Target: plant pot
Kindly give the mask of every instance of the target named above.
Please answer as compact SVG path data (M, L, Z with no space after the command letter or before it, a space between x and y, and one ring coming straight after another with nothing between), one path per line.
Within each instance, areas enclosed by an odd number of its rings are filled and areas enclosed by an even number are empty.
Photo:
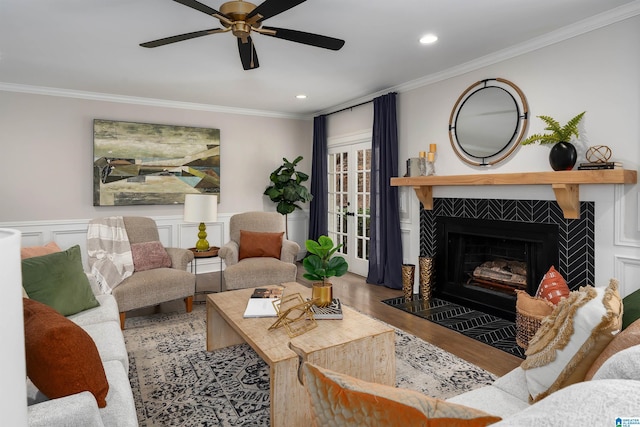
M319 307L325 307L330 305L333 299L332 294L332 284L327 282L316 282L312 284L312 300L315 300L314 304Z
M572 170L577 160L577 152L575 146L568 142L559 141L552 147L549 156L549 161L552 169L556 171L567 170Z

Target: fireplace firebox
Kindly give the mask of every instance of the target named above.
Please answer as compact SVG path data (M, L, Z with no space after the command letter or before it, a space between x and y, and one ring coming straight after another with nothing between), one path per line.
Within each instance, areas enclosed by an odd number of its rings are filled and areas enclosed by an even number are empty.
M558 226L553 224L531 223L450 217L436 217L436 296L510 320L515 320L516 290L521 289L533 295L541 279L551 265L558 266Z

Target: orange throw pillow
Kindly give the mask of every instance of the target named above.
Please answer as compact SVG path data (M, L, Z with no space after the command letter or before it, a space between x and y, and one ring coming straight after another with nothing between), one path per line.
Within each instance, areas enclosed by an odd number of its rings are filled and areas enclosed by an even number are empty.
M541 281L536 294L536 297L546 299L556 306L560 301L561 299L569 296L570 292L568 285L562 275L552 266L547 273L546 273Z
M256 232L240 230L239 255L239 261L245 258L258 257L271 257L280 259L284 232L278 232L274 233L268 232Z
M103 365L94 341L84 330L49 306L34 300L24 298L23 303L26 363L27 374L35 386L46 396L51 399L72 395L87 390L93 394L100 408L105 408L109 387Z
M39 256L47 255L53 253L62 251L60 247L56 243L52 241L43 246L21 247L21 259L24 259Z
M485 426L501 421L500 417L493 416L476 409L426 396L415 391L364 381L305 362L302 368L304 376L304 383L310 397L313 418L316 425L375 427L381 426L390 427L422 426L429 427L456 427L460 426L479 427Z

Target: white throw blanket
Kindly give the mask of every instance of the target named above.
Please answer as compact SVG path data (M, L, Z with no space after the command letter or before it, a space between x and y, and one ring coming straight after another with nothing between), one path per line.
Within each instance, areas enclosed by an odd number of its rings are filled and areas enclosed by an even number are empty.
M91 220L88 226L87 239L88 262L90 269L103 293L111 294L113 289L133 273L134 268L131 248L122 215Z

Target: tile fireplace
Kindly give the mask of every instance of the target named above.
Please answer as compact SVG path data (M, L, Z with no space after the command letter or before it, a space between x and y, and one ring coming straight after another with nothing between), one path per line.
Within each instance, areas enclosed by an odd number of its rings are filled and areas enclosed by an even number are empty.
M545 201L481 199L435 198L434 209L430 211L421 210L420 256L433 256L436 261L436 296L451 301L511 320L515 318L515 289L522 289L533 295L544 274L552 264L562 273L571 289L594 282L594 202L580 202L580 219L566 219L555 201Z

